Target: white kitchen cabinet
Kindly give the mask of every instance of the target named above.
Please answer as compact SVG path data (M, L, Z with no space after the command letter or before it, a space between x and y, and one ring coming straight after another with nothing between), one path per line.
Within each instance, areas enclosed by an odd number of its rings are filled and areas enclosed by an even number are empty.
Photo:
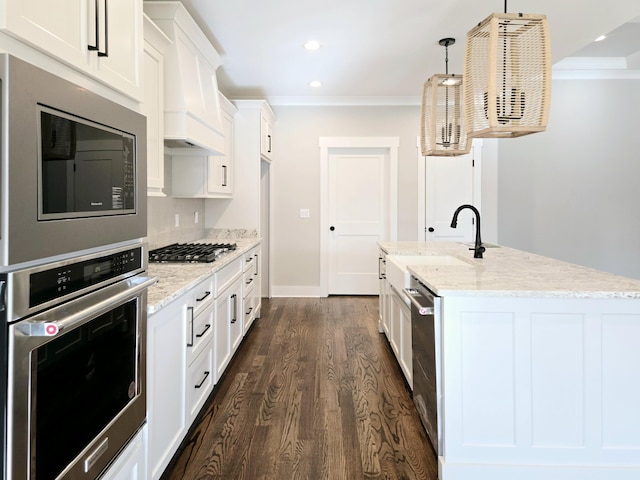
M145 444L146 440L146 426L144 426L129 443L110 466L100 479L102 480L146 480Z
M168 38L145 14L144 19L144 96L141 108L142 112L147 118L147 196L164 196L164 123L163 119L164 103L164 52L170 43Z
M243 326L244 332L246 335L254 320L260 316L261 300L260 271L260 247L259 245L244 254L243 275L243 303L244 319Z
M273 159L273 131L274 115L270 108L266 108L266 106L260 110L260 151L261 155L265 160L270 161Z
M143 0L100 0L96 2L83 0L62 0L54 2L45 2L38 0L2 0L0 4L0 30L87 75L107 86L137 100L142 100L141 75L141 59L143 55Z
M187 308L189 304L189 297L181 297L148 318L147 335L147 422L148 426L147 463L149 478L154 480L160 477L181 442L188 427L186 421L186 401L185 397L186 377Z
M393 285L387 275L386 261L387 262L385 251L380 250L379 254L380 282L379 304L380 312L380 329L384 332L401 369L409 386L413 388L413 360L410 301L402 290L404 285Z
M223 155L209 157L208 184L207 192L209 197L220 198L230 198L233 193L234 151L233 145L234 139L234 117L236 110L235 106L220 94L221 116L222 126L224 137L224 146Z
M380 289L379 296L379 327L378 329L380 333L384 333L388 340L390 335L389 314L389 285L386 278L386 254L383 250L379 250L378 269L379 267L379 285Z
M213 367L214 357L213 340L210 338L188 368L187 375L187 389L186 393L187 415L187 425L192 423L206 401L214 386L214 372ZM213 321L213 314L215 311L212 304L210 317Z
M268 258L268 220L269 198L271 190L270 181L271 176L269 163L261 154L261 116L264 111L272 115L272 111L268 103L263 100L233 100L237 110L234 117L234 161L233 200L229 202L206 201L206 225L224 229L245 229L258 231L263 239L263 264L262 273L263 279L268 277L267 271L268 265L264 263Z
M243 258L240 257L216 272L216 300L215 331L214 336L215 340L214 355L215 383L219 380L224 372L242 338L243 329L242 324L243 319L242 310L242 268Z
M213 344L213 320L214 306L213 297L214 279L212 275L163 309L149 316L147 342L147 401L148 436L147 456L150 479L159 478L186 434L187 430L213 388L212 374Z
M220 155L210 155L205 151L197 149L173 149L172 164L172 197L199 198L230 198L233 193L233 116L236 108L220 94L220 102L224 107L221 112L224 135L224 148Z

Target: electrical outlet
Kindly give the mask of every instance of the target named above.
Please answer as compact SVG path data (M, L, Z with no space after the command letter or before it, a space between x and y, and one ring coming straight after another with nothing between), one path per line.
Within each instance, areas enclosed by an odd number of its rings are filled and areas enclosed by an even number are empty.
M194 223L197 224L198 224L199 220L199 213L200 212L196 211L194 213Z
M175 226L176 228L179 227L180 223L179 215L177 212L175 215Z
M300 218L310 218L310 210L308 209L300 209Z

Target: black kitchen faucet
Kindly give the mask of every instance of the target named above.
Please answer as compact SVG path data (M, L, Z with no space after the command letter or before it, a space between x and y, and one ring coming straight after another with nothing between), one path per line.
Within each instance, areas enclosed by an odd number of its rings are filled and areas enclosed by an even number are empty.
M475 244L474 248L470 248L470 250L474 250L474 258L483 258L483 253L486 247L482 246L480 228L480 214L478 210L473 206L468 204L464 204L457 208L453 216L451 223L452 228L457 228L457 219L460 212L461 211L466 208L470 209L474 212L476 219L476 227Z

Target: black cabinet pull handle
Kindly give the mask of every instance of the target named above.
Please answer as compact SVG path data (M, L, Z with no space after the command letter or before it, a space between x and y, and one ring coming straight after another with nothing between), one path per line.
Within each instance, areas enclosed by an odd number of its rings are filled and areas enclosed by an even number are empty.
M224 187L228 186L227 185L227 167L226 165L222 165L223 171L223 177L224 179L222 185Z
M335 227L334 226L330 226L330 231L334 231L335 229Z
M253 307L250 307L248 311L247 311L245 315L250 315L253 309Z
M204 295L201 297L196 299L197 302L203 301L206 298L211 294L211 291L206 291Z
M209 371L205 371L204 374L204 376L200 383L196 385L195 386L196 389L201 388L203 384L204 384L210 373Z
M97 13L98 9L98 0L94 0L89 2L89 9L90 21L93 31L89 31L89 42L87 46L89 51L94 51L99 49L98 41L98 34L99 30L98 15ZM93 22L91 22L91 16L93 13Z
M108 36L109 32L108 25L108 0L104 0L104 12L103 33L104 45L102 49L98 48L98 57L108 57L108 43L109 45ZM98 31L98 38L100 38L100 35ZM97 46L100 47L100 45Z
M436 230L432 227L429 227L428 230L429 232L433 232Z
M249 285L251 282L252 284L253 278L251 278L246 282L244 283L247 285Z
M200 338L203 337L208 330L211 326L210 324L207 324L201 333L197 334L196 333L196 338Z

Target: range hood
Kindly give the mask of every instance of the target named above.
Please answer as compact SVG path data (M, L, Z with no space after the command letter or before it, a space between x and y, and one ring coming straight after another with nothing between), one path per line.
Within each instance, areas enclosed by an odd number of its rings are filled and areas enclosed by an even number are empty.
M196 148L205 150L213 154L222 154L224 150L224 135L222 127L216 71L222 62L220 56L182 4L177 1L143 1L145 14L168 36L172 43L165 51L164 62L164 114L165 146L172 149Z

